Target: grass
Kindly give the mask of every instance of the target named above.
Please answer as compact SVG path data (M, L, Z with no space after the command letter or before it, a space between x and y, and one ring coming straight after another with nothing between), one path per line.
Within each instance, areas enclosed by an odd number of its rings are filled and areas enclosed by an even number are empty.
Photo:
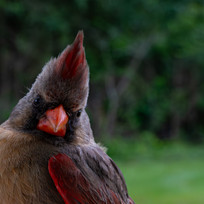
M204 163L202 158L197 160L186 160L184 161L180 160L170 161L166 160L160 161L155 160L143 161L132 161L124 162L118 161L117 164L122 171L126 180L130 196L136 203L145 204L203 204L204 200Z
M181 143L164 143L158 142L130 141L118 140L116 141L109 141L105 143L108 148L108 152L122 171L124 175L128 188L129 194L137 204L204 204L204 146L194 146Z

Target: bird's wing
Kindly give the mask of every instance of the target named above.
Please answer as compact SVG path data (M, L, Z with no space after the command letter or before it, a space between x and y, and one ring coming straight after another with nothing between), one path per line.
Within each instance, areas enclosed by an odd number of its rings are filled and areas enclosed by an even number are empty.
M74 161L68 156L64 154L59 154L50 158L48 166L49 172L53 180L58 191L64 200L66 204L79 204L77 203L84 204L126 204L122 199L119 194L114 192L110 187L105 184L105 180L103 178L99 180L101 181L90 182L90 179L85 176L82 172L76 165ZM132 200L128 199L128 203L133 204Z

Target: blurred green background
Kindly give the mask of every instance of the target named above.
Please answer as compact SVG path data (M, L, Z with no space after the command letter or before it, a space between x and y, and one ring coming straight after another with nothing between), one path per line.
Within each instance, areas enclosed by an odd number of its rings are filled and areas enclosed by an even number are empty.
M84 29L86 54L90 69L91 78L88 110L96 139L108 147L108 153L117 163L122 170L127 181L129 192L136 203L147 204L199 204L204 203L204 130L203 122L204 110L204 0L128 0L72 0L16 1L0 0L0 123L7 119L13 107L17 102L27 91L46 62L53 56L57 56L68 44L72 42L78 30Z

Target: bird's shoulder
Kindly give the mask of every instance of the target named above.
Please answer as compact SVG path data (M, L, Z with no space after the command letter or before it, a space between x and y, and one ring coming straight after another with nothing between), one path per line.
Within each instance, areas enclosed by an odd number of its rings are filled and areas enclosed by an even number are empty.
M61 152L66 154L73 160L77 167L84 176L84 177L88 179L90 183L94 184L97 188L98 187L102 184L107 188L112 190L113 192L117 192L118 196L120 196L123 201L126 201L128 197L127 187L126 186L124 178L120 170L112 159L108 156L104 150L104 148L99 145L95 143L91 143L93 144L68 147L67 151Z

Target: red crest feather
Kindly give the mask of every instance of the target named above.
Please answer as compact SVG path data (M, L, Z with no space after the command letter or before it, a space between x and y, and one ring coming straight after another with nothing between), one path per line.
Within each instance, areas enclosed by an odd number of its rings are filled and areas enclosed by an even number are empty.
M85 56L85 53L83 45L83 40L84 36L83 31L79 31L72 45L68 46L57 59L57 64L56 69L59 74L60 72L61 77L64 79L70 79L76 76L78 72L79 73L86 72L85 70L87 69L87 64Z

